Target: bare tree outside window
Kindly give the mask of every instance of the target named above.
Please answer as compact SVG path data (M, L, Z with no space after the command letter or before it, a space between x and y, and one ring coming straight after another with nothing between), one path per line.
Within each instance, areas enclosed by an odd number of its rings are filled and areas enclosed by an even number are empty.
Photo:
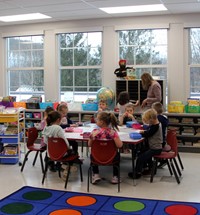
M119 31L119 59L127 59L127 65L133 66L136 70L137 77L140 78L144 72L150 72L154 76L160 79L167 80L167 29L140 29L138 30L133 30Z
M191 28L189 31L189 43L190 45L189 58L190 78L190 97L200 98L200 28Z
M101 66L102 62L102 55L101 51L102 45L102 32L89 32L87 33L73 33L59 34L58 37L59 51L60 55L59 57L60 79L60 94L61 100L68 100L67 95L71 92L72 97L69 98L74 101L84 101L88 98L95 98L97 90L101 88L102 84L102 76L101 78L102 70Z
M12 37L6 39L7 51L7 71L9 83L8 87L9 95L17 97L17 101L24 100L31 97L33 95L42 95L44 99L44 73L43 69L44 63L44 40L43 36L26 36L22 37Z

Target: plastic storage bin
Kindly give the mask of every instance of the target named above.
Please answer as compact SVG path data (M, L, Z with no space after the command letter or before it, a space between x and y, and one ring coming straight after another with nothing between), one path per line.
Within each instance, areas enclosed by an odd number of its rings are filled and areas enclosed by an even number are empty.
M138 124L138 122L136 121L129 121L127 122L126 123L126 127L131 128L132 128L133 124Z
M25 113L25 117L28 118L33 118L33 113Z
M16 108L26 108L26 103L24 102L13 102L13 106Z
M168 112L171 113L183 113L184 111L184 109L185 105L181 104L169 104L168 107Z
M18 119L18 114L0 114L0 123L3 122L16 122Z
M142 135L141 134L136 132L133 132L129 134L130 138L133 139L141 139L142 137Z
M22 133L21 132L18 139L18 134L14 135L2 135L0 136L2 144L3 143L15 143L13 144L17 143L16 144L21 141L22 137Z
M200 113L200 106L192 106L186 105L185 108L185 112L188 113Z
M16 155L16 157L12 157L14 156L10 157L12 156L1 155L0 158L0 163L3 164L14 164L18 163L19 159L17 156L19 155ZM1 156L5 156L3 157L1 157Z
M33 113L34 118L40 119L41 117L41 113Z
M39 103L40 109L46 109L48 107L53 107L53 103L51 102L41 102L43 103Z
M39 104L40 103L26 103L26 108L29 109L40 109Z
M85 111L97 111L98 109L98 104L94 103L89 103L85 104L82 104L82 110Z
M26 128L30 128L34 127L34 123L32 122L27 122L26 124L25 122Z

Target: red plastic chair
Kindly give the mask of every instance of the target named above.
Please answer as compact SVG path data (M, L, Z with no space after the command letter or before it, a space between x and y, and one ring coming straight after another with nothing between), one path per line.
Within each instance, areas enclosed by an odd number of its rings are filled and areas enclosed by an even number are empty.
M176 135L176 130L174 129L169 129L167 135L167 139L166 139L168 146L169 144L172 148L173 144L170 143L173 143L174 139L174 135ZM177 151L177 157L182 170L184 170L184 167L180 156L178 150Z
M178 144L176 136L176 132L172 130L169 130L167 134L167 142L171 147L171 151L167 152L163 152L159 155L157 155L153 156L154 159L151 174L150 182L153 182L153 178L157 171L157 167L158 161L162 160L166 160L167 162L167 164L170 174L175 176L177 183L180 184L180 181L178 175L178 173L180 177L182 175L178 165L176 159L178 152Z
M46 147L45 147L38 143L35 143L36 139L37 141L38 135L38 130L34 127L28 129L28 134L27 145L26 145L28 149L28 151L25 155L23 163L21 169L21 173L23 170L25 165L27 160L28 160L28 157L31 152L36 152L33 162L32 166L33 165L34 166L36 162L38 155L39 153L40 155L40 160L42 171L43 173L44 171L44 167L42 155L43 152L46 151Z
M74 163L79 164L80 173L81 181L83 181L82 170L82 162L77 154L70 154L67 156L65 156L67 152L69 150L67 146L65 141L61 138L60 138L50 137L52 138L48 138L48 156L46 156L45 161L45 167L43 175L42 184L43 184L45 179L49 164L49 161L55 161L60 163L64 163L69 166L68 170L65 183L65 189L66 189L68 181L71 168L71 167ZM59 173L59 177L61 177L60 170L59 168L58 173Z
M93 165L104 166L113 166L113 165L118 168L118 179L120 179L120 170L119 161L114 161L114 159L118 152L118 150L116 147L114 140L94 140L91 147L91 155L92 157L90 166L88 170L88 183L87 190L89 193L89 184L91 183L92 179L92 169ZM120 180L118 180L118 192L120 192Z

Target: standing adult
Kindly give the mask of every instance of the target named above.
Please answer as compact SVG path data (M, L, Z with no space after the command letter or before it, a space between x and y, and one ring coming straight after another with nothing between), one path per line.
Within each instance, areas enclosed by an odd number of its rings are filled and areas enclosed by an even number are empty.
M147 90L147 98L142 101L141 108L151 108L152 104L155 102L161 102L162 98L161 93L161 87L159 83L155 80L153 78L149 73L143 73L141 77L142 82L142 86L144 90Z

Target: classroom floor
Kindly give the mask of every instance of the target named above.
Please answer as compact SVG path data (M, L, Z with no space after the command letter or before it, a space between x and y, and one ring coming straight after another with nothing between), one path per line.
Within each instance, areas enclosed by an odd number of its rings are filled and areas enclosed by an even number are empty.
M120 193L117 192L117 185L114 185L109 182L112 172L112 167L104 167L100 169L101 176L106 178L97 185L90 185L90 193L119 196L165 200L172 200L192 202L200 202L200 193L199 189L200 181L200 170L199 166L200 154L196 153L180 153L184 166L182 173L181 183L178 185L174 177L171 177L167 168L159 169L153 183L150 183L148 175L137 180L136 186L133 186L133 180L127 177L127 173L131 170L131 154L122 154L121 165L121 176L122 180ZM64 181L58 177L58 173L50 172L48 171L46 179L43 186L41 182L42 176L39 159L38 160L35 167L32 166L33 154L27 162L22 173L20 171L20 167L18 164L12 165L6 165L0 164L0 198L4 197L24 186L28 186L48 188L59 190L64 190ZM84 180L83 182L80 181L79 172L72 173L70 176L67 189L69 191L87 192L87 172L89 163L89 159L84 151L83 156L84 162L83 166Z

